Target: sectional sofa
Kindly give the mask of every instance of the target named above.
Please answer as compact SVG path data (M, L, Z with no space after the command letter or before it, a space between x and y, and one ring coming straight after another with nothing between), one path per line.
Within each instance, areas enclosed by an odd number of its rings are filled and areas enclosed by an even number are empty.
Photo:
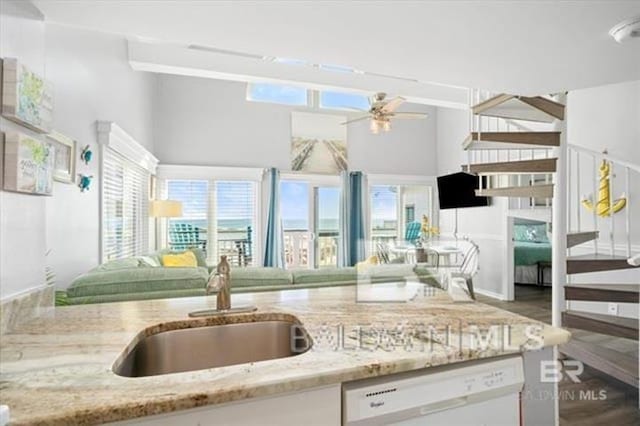
M199 267L163 267L161 261L163 252L141 257L115 260L101 265L75 279L67 290L67 304L81 304L197 296L205 295L204 288L215 268L207 266L204 256L199 250L194 249ZM260 267L232 268L231 274L232 292L237 293L353 285L363 280L375 283L400 281L414 279L437 286L437 282L426 264L386 264L384 265L372 265L358 270L354 267L286 270L278 268Z

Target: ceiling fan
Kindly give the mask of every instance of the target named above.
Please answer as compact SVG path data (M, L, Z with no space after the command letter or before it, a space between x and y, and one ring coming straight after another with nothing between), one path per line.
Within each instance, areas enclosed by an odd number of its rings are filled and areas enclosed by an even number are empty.
M386 132L391 129L391 120L396 118L405 119L421 119L426 118L429 114L417 112L396 112L397 108L406 100L400 96L387 100L385 92L378 92L369 99L370 107L369 111L364 115L342 123L346 125L351 123L369 119L371 122L371 129L372 133L377 134L382 130Z

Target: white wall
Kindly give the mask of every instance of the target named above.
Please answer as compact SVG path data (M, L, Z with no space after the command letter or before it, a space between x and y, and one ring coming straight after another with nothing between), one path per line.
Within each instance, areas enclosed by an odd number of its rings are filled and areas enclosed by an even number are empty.
M241 83L190 77L162 75L158 79L158 89L155 99L155 153L161 163L229 166L276 167L284 171L290 170L291 112L295 110L310 111L310 109L246 101L246 85ZM424 106L412 105L407 107L414 111L428 112L431 116L426 120L395 121L393 130L387 134L372 135L366 122L353 124L348 127L348 146L349 168L370 173L421 175L435 175L436 108Z
M114 121L149 150L153 150L152 102L155 85L155 75L135 72L128 66L126 41L122 37L66 27L54 24L46 24L46 55L47 77L55 84L55 129L77 140L79 150L89 143L96 157L88 167L78 162L78 172L94 176L93 187L87 192L81 193L75 185L54 183L54 196L46 198L46 213L47 245L51 252L47 260L56 273L58 286L66 288L74 278L99 264L100 224L99 182L100 149L97 143L96 120Z
M503 296L503 269L505 257L505 239L506 199L496 197L491 200L491 206L458 209L458 236L467 236L478 244L480 248L480 270L474 284L478 291L490 295ZM441 175L458 172L467 161L466 153L462 149L462 142L468 134L468 111L445 108L438 108L437 117L437 174ZM440 210L440 223L441 233L445 235L453 234L455 227L455 210Z
M44 285L46 238L46 221L45 210L46 198L38 196L27 196L0 190L0 299ZM12 3L3 3L0 15L0 57L17 57L33 70L41 75L45 74L45 52L44 23L37 10ZM33 133L5 119L0 116L0 131L17 130L29 134Z
M54 84L54 129L78 141L78 158L81 148L89 144L96 155L89 167L78 162L78 172L93 175L95 180L90 192L81 193L75 185L54 182L53 197L40 197L0 191L0 298L5 298L44 284L44 267L49 264L55 272L58 287L66 287L74 277L97 265L99 261L99 150L97 145L96 120L108 120L116 122L149 149L153 148L152 106L155 75L134 72L128 65L126 42L122 37L65 27L36 20L31 16L15 17L11 9L3 4L0 24L1 32L0 57L15 57L43 75ZM0 118L3 128L29 132L22 127ZM45 259L45 254L49 249L50 253Z

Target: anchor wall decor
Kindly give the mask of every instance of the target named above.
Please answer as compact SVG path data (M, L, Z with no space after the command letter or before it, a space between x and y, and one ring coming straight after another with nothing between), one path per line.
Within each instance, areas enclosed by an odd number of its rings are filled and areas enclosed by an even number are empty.
M611 204L610 191L610 164L605 160L603 160L599 168L599 173L600 177L597 203L593 203L592 197L588 197L584 196L581 202L584 207L590 211L595 211L598 216L602 217L606 217L618 212L626 206L627 200L624 193L618 198L613 200L613 204Z

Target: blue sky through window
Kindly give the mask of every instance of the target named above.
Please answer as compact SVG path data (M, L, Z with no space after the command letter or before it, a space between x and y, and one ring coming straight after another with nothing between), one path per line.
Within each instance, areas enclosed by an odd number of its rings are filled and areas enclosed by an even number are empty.
M252 83L248 85L248 100L255 101L270 102L289 105L297 105L304 106L308 105L308 93L305 88L282 85L278 84L262 83Z
M320 91L320 107L326 109L354 109L366 111L370 108L368 97L364 95L349 93L329 91Z

